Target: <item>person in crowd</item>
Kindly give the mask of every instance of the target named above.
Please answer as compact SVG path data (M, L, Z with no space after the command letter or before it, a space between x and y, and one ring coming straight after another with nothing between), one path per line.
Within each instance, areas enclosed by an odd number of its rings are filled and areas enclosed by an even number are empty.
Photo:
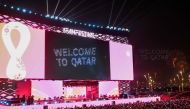
M25 103L26 102L26 98L24 94L21 99L21 103Z

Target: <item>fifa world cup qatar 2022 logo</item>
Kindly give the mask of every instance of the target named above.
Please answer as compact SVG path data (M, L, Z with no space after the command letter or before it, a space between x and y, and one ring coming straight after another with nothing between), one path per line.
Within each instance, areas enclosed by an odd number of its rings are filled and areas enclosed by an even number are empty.
M21 80L25 78L26 74L26 72L24 64L22 60L22 57L30 42L30 32L27 26L19 22L12 22L5 24L2 30L2 38L5 46L10 56L10 57L6 70L6 74L9 79L17 80ZM11 39L11 31L13 30L17 30L20 34L20 39L17 46L15 47ZM13 36L14 38L14 33Z

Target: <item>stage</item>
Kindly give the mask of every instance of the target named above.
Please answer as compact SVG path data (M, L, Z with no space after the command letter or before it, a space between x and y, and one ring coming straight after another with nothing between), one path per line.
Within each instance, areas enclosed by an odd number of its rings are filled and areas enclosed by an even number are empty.
M21 106L0 106L0 109L49 109L61 107L73 107L77 106L78 107L82 107L84 105L88 106L86 107L93 105L93 106L97 106L109 104L114 104L112 103L119 104L127 103L140 102L148 102L155 101L159 100L160 102L160 97L143 97L141 98L136 98L124 99L108 100L102 100L92 101L78 102L62 103L51 104L41 105L37 105ZM48 108L43 108L46 106L48 106Z
M60 107L73 107L75 106L80 107L85 105L88 106L94 105L95 106L109 104L116 104L140 101L144 102L153 101L160 98L153 97L147 98L142 98L107 100L87 101L83 101L81 99L90 100L95 100L99 98L117 98L121 95L129 94L130 88L130 82L134 80L133 65L133 53L132 45L129 44L127 39L128 33L128 29L120 28L113 28L113 30L108 29L107 26L99 26L94 30L95 24L92 29L89 23L87 28L80 25L73 24L70 22L61 20L64 25L54 22L53 19L51 24L45 15L39 16L35 15L36 18L28 19L30 13L32 18L34 12L30 11L29 14L24 15L25 12L28 12L26 9L22 9L22 13L19 14L21 7L17 7L17 15L13 10L13 6L4 4L3 8L9 9L14 13L3 11L0 12L0 31L3 31L0 35L0 45L1 51L0 60L0 101L8 106L0 106L0 109L42 109L47 106L50 109ZM62 102L50 104L46 103L47 99L53 99L57 102L59 97L64 97L63 100L72 99L76 100L80 99L81 101L77 102ZM25 104L21 106L16 106L16 102L19 104L22 98L22 103L33 104L34 100L44 101L40 104L36 103L32 105L25 106ZM9 106L13 102L15 106ZM63 19L59 17L55 20ZM1 3L0 5L0 11L1 9ZM36 21L32 20L39 19Z

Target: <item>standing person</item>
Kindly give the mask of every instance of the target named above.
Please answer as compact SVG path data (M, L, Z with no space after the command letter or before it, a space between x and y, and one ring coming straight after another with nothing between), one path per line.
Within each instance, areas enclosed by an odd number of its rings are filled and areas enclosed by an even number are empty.
M21 99L21 103L25 103L26 102L26 98L24 94Z
M30 105L31 101L31 97L29 96L28 95L27 104L28 105Z
M30 100L30 104L33 104L34 102L34 96L32 95Z

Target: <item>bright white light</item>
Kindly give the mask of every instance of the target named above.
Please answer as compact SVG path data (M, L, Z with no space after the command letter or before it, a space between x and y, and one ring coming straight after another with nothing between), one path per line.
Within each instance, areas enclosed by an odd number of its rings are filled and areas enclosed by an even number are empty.
M25 13L26 11L26 9L21 10Z
M7 76L9 79L20 80L24 79L26 75L25 67L23 62L22 61L22 57L29 44L30 40L30 32L27 26L23 25L22 23L16 22L11 22L5 25L4 26L2 30L2 38L6 48L7 48L8 51L10 56L10 59L7 66L6 72ZM11 30L16 30L20 32L20 40L17 47L14 47L13 43L11 39Z

